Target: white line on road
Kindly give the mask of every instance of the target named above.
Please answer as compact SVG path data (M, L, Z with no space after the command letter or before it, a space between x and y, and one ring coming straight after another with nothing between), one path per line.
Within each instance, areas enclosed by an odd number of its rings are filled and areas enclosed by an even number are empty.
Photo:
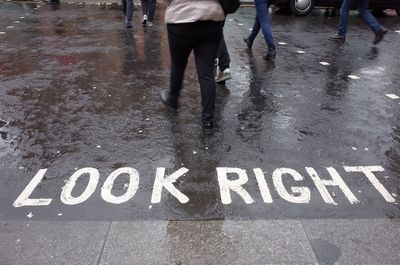
M307 52L300 50L296 52L299 54L305 54Z
M6 33L4 32L0 32L0 35L4 35Z
M287 45L287 43L283 42L278 42L279 45Z
M361 78L355 75L348 75L348 77L354 80L357 80Z
M322 61L318 63L325 66L329 66L330 64L330 63Z
M386 96L392 99L399 99L400 97L394 94L386 94Z

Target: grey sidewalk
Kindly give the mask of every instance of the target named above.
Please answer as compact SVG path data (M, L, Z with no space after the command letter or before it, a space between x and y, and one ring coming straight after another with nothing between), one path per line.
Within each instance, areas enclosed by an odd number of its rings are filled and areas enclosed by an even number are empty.
M400 264L400 221L396 219L358 219L354 220L332 219L315 220L225 221L152 221L118 222L2 222L0 229L0 265L46 264L119 264L257 264Z

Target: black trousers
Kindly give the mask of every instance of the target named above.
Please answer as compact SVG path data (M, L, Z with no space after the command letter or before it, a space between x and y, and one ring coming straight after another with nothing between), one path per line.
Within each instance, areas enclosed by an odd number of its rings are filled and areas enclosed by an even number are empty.
M214 76L214 63L219 46L222 34L222 22L204 21L199 22L178 24L168 24L167 26L171 60L170 96L179 97L185 70L189 56L192 50L194 51L195 63L201 92L202 116L202 121L211 121L213 117L216 90Z

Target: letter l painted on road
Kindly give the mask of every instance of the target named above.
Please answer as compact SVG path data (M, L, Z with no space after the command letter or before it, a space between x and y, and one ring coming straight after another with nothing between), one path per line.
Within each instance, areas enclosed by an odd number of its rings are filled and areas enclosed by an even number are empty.
M40 183L44 176L47 171L47 169L40 169L34 177L15 201L13 204L14 207L31 206L46 206L50 204L52 200L52 199L48 198L30 199L29 197L37 186Z

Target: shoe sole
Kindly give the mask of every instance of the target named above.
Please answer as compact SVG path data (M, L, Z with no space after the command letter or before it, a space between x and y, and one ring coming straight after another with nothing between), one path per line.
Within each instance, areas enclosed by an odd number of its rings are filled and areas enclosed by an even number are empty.
M230 76L228 77L227 77L220 79L214 81L217 83L221 83L226 81L227 80L231 79L233 77Z

